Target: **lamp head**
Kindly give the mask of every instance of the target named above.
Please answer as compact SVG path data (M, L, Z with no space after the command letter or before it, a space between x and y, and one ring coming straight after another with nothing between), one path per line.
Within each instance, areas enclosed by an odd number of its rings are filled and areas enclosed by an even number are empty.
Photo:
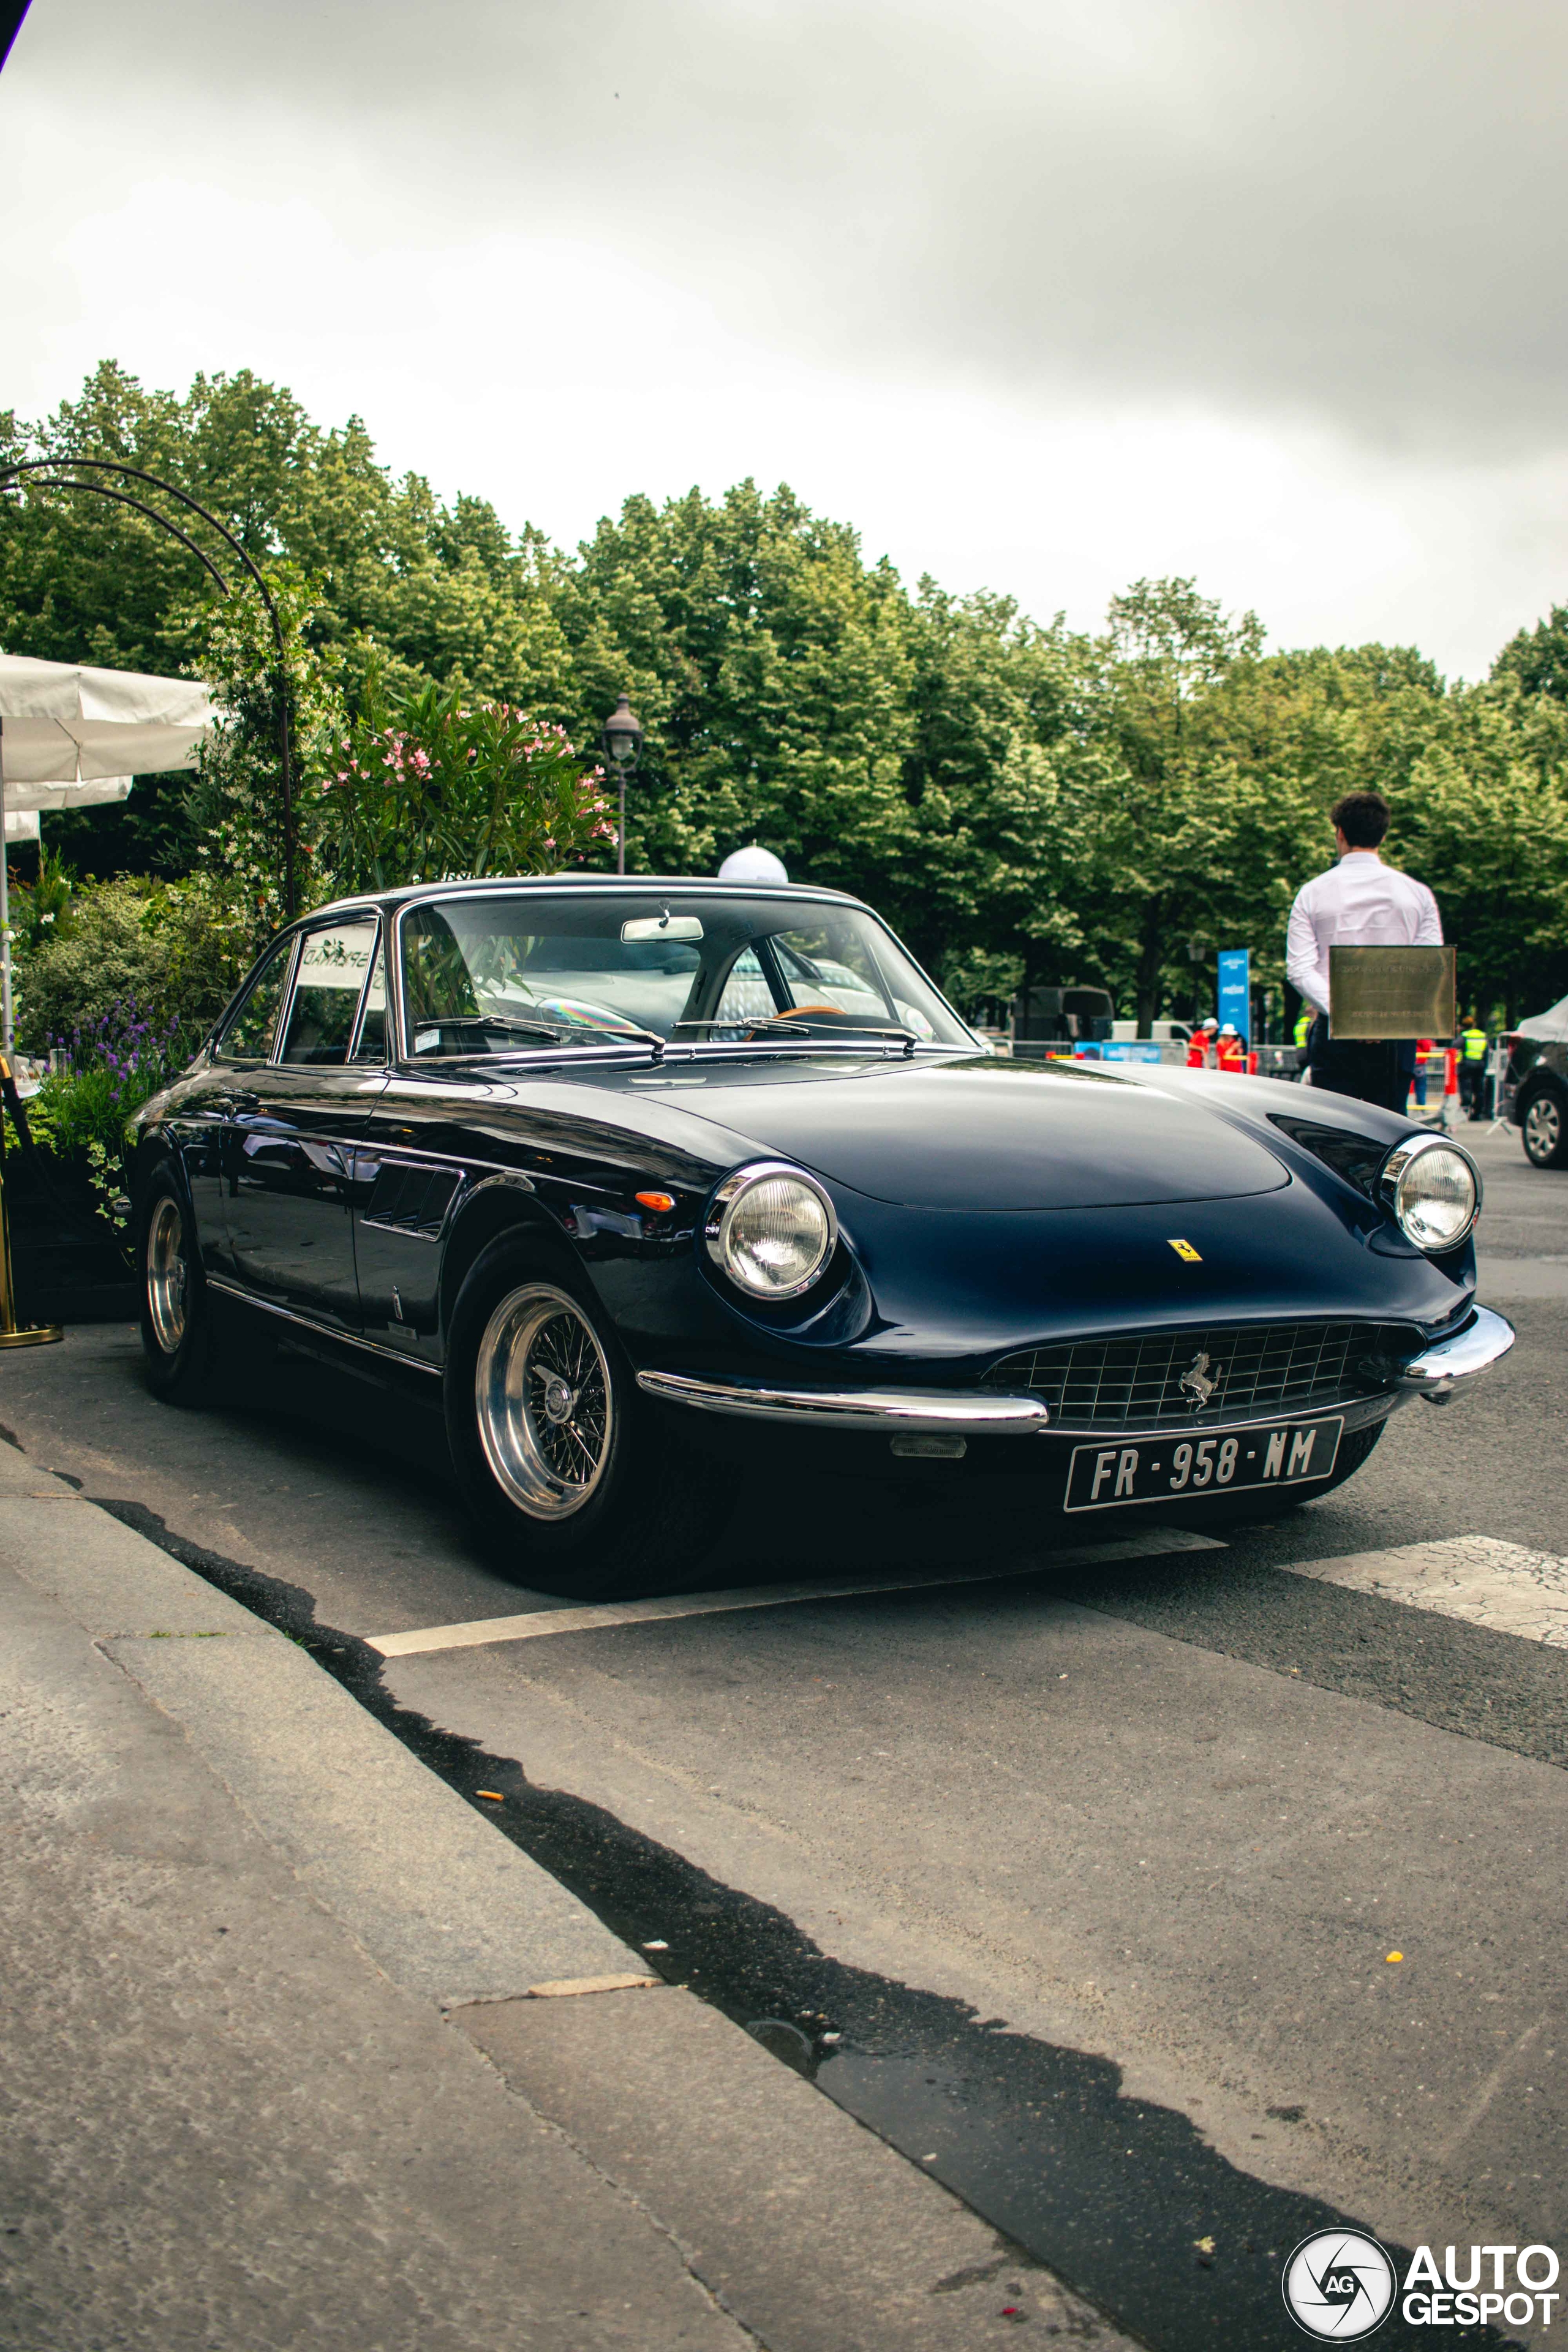
M643 731L639 722L630 708L627 695L623 693L619 696L616 709L605 721L602 733L602 742L606 757L617 769L635 765L643 740Z

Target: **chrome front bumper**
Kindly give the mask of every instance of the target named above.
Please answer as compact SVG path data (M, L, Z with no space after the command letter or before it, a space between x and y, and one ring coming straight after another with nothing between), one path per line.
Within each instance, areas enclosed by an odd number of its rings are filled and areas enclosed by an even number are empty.
M1048 1428L1050 1415L1045 1403L1030 1396L973 1390L780 1388L744 1376L718 1381L647 1369L637 1375L640 1390L661 1402L728 1416L822 1429L856 1430L883 1434L928 1433L958 1437L1040 1433ZM1427 1349L1394 1376L1382 1393L1443 1402L1459 1382L1495 1363L1514 1344L1514 1328L1494 1311L1479 1307L1463 1331ZM1076 1428L1070 1434L1110 1437L1134 1433ZM1250 1409L1234 1425L1253 1426L1261 1416ZM1299 1418L1310 1409L1296 1405L1279 1417ZM1215 1427L1205 1423L1203 1434L1215 1433ZM1152 1434L1146 1425L1134 1433Z
M1456 1383L1489 1368L1510 1349L1517 1335L1508 1320L1494 1311L1478 1307L1470 1322L1459 1333L1427 1349L1399 1373L1392 1385L1404 1396L1422 1396L1434 1402L1445 1402L1454 1391Z
M784 1389L741 1378L720 1381L655 1370L638 1372L637 1386L658 1400L720 1414L821 1428L859 1430L889 1434L926 1433L956 1436L1027 1434L1045 1430L1049 1418L1047 1406L1035 1398L979 1391L948 1391L895 1388L858 1390Z

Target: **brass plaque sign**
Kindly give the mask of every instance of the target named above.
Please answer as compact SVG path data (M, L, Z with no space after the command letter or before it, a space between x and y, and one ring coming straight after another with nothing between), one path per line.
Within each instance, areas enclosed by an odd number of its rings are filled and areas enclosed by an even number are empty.
M1351 947L1335 945L1330 949L1331 1036L1339 1041L1447 1040L1454 1036L1456 1022L1456 950L1451 946L1385 946Z

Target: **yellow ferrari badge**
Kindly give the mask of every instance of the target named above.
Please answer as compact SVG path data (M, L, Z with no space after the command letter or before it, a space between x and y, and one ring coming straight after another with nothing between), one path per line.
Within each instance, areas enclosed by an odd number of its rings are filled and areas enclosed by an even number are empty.
M1181 1238L1171 1238L1168 1244L1184 1263L1201 1263L1201 1255L1187 1240Z

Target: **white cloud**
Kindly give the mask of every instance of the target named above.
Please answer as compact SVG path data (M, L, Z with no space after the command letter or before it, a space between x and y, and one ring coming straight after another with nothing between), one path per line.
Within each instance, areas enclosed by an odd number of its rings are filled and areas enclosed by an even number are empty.
M804 0L582 0L548 5L210 0L203 11L52 0L27 23L0 89L0 317L8 321L0 400L36 413L110 353L157 384L244 364L287 382L324 421L361 410L386 456L573 541L627 493L784 478L913 573L1012 590L1029 609L1088 624L1129 577L1176 570L1263 615L1276 640L1410 639L1472 675L1512 629L1562 593L1568 440L1557 413L1563 366L1562 61L1568 20L1538 5L1191 0L1189 5L804 5Z

